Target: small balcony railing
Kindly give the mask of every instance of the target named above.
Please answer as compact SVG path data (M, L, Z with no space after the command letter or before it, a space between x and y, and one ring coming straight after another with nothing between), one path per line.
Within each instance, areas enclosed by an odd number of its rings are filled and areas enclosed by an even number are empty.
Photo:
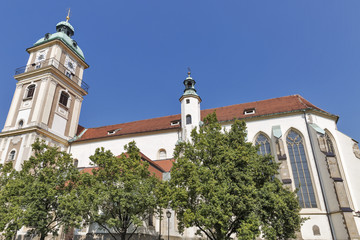
M87 84L77 76L75 75L70 71L62 64L60 62L53 58L51 58L43 61L31 64L15 69L15 75L21 74L26 72L30 72L36 70L49 66L53 66L61 72L67 77L73 81L77 84L88 93L89 85Z

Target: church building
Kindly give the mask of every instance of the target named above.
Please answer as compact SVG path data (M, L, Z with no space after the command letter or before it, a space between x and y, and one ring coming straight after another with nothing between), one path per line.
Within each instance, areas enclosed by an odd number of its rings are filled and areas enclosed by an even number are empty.
M16 69L15 76L17 83L6 121L0 135L0 163L12 162L15 169L20 169L23 162L32 155L31 145L38 137L51 146L57 146L62 150L71 153L78 168L86 170L91 167L89 158L98 147L103 147L118 155L122 154L124 145L134 140L142 154L142 158L148 162L155 173L164 180L169 180L175 146L178 141L189 141L192 129L199 126L205 116L215 111L223 128L229 129L235 118L246 120L248 132L247 140L255 145L259 145L259 154L271 154L280 165L279 176L285 186L293 190L298 189L298 200L302 208L300 215L308 219L302 226L298 239L360 239L360 179L358 171L360 170L360 151L357 141L337 130L337 122L339 117L319 108L299 95L294 95L245 103L237 103L233 105L210 109L201 109L201 99L195 87L196 83L189 72L184 81L184 89L179 89L179 114L107 126L88 128L79 125L79 117L84 97L88 94L88 86L83 80L83 73L89 66L85 61L84 54L76 41L72 38L75 32L68 20L57 23L55 33L47 33L27 49L29 56L26 66ZM200 239L195 235L196 229L186 229L183 235L179 234L174 212L168 222L155 217L138 232L146 237L139 239L155 239L160 235L166 239L169 230L171 239ZM85 239L89 233L99 236L106 233L94 226L74 230L74 238ZM25 235L27 229L21 229L18 235Z

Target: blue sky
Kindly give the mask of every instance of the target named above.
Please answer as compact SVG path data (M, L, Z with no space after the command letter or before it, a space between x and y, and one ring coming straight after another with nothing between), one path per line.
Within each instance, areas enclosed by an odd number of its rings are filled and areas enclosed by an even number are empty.
M89 95L84 98L80 121L85 127L101 126L181 113L179 100L183 90L182 82L186 76L188 65L192 70L192 76L197 82L197 90L203 100L201 109L217 107L295 94L299 94L317 106L339 116L338 129L360 142L360 113L359 109L360 79L360 1L306 0L256 0L228 0L224 1L202 0L171 1L167 0L89 1L56 1L44 0L29 1L9 0L0 2L2 23L0 42L0 77L2 85L0 89L0 124L2 129L10 105L16 82L13 78L15 68L25 65L29 55L25 50L48 32L53 33L58 22L66 19L67 8L71 8L71 23L75 29L74 38L85 53L86 62L91 66L84 75L84 81L90 85Z

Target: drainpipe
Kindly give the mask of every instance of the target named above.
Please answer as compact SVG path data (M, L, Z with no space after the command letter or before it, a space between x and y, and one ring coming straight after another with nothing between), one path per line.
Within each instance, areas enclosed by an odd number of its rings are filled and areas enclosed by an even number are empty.
M326 213L331 231L332 238L335 240L336 240L336 237L332 220L329 213L330 213L326 196L323 185L323 183L319 169L317 161L315 157L315 153L313 144L312 140L310 136L310 132L306 116L306 110L303 110L304 118L306 126L309 139L312 152L315 162L316 171L319 177L320 187L324 201L325 209L326 209Z

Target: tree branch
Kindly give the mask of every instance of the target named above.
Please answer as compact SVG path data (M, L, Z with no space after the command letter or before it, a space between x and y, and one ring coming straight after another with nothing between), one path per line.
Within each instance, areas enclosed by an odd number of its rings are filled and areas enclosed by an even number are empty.
M98 224L102 227L107 231L108 231L109 234L116 240L117 240L116 236L106 227L106 225L99 223L101 222L95 222Z
M214 235L211 231L210 229L209 232L210 232L212 236L210 236L210 234L205 231L207 230L204 230L197 222L196 225L202 232L206 234L206 236L212 240L215 240L215 236Z
M128 240L132 237L136 230L137 230L138 226L136 226L135 230L132 232L128 239Z

